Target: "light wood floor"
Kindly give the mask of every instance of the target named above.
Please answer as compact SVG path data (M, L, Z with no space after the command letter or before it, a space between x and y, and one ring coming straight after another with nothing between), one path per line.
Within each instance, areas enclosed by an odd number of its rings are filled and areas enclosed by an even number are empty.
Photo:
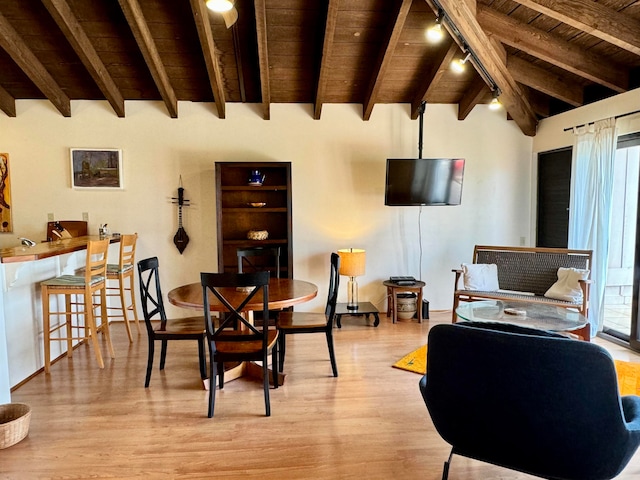
M217 394L215 418L206 418L207 392L203 390L198 373L196 342L171 343L165 371L160 373L156 362L149 389L143 387L147 348L146 334L140 335L130 347L122 323L113 326L117 358L100 371L88 346L76 349L73 359L62 359L52 366L51 375L40 374L12 393L12 401L31 404L33 411L29 436L17 445L0 451L0 479L153 478L182 479L202 478L273 479L439 479L450 448L435 431L418 389L420 375L390 367L395 361L426 342L429 326L450 320L450 312L432 313L430 321L393 323L382 314L379 328L368 326L363 318L343 317L343 328L334 332L340 377L333 379L323 334L295 335L288 341L285 385L271 392L272 417L265 417L261 383L246 379L231 381ZM529 479L533 477L460 457L453 457L450 480ZM640 479L640 452L633 459L619 479ZM627 350L598 339L619 359L640 361L640 357Z

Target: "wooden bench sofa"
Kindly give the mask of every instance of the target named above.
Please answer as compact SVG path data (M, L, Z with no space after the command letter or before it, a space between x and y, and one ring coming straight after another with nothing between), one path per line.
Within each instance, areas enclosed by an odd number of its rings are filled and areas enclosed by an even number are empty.
M497 300L535 302L575 309L587 318L589 305L590 276L585 280L580 280L579 284L582 291L582 300L573 302L545 297L545 293L558 279L557 272L560 267L591 270L592 258L592 251L557 248L526 247L483 246L475 245L472 264L495 264L497 268L499 289L495 291L466 290L461 282L463 269L454 269L455 277L452 322L457 322L456 310L460 301ZM586 341L590 339L589 324L578 332Z

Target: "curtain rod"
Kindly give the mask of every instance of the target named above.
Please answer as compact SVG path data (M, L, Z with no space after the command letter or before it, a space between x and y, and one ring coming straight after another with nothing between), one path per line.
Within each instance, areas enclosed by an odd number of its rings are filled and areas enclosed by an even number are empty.
M637 110L623 114L617 115L613 118L617 119L635 114L640 113L640 110ZM593 122L587 122L587 123L574 126L575 127L568 127L564 129L565 132L573 129L574 128L582 127L587 125Z

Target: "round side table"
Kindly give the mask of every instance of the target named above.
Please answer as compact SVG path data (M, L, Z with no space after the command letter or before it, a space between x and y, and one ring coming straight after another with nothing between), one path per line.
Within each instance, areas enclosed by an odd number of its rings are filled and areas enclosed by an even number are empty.
M421 281L416 280L412 285L400 285L388 280L383 282L383 285L387 287L388 307L387 312L387 316L392 316L393 323L397 322L397 293L409 292L417 294L417 305L416 303L418 323L422 323L422 307L423 297L422 290L426 283Z

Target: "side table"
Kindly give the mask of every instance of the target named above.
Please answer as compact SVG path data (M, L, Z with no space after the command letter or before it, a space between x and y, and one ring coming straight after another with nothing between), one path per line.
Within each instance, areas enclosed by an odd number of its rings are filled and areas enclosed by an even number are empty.
M410 292L417 294L417 303L416 305L418 322L422 324L422 307L423 295L422 290L426 283L421 281L417 281L412 285L399 285L388 280L383 282L383 285L387 287L388 307L387 312L387 316L392 316L393 323L397 323L397 293Z
M348 315L357 316L364 315L368 321L370 315L374 315L374 327L377 327L379 324L379 319L378 310L372 303L368 302L358 302L358 309L347 309L347 303L337 303L336 308L336 323L338 328L341 328L341 319L342 315Z

